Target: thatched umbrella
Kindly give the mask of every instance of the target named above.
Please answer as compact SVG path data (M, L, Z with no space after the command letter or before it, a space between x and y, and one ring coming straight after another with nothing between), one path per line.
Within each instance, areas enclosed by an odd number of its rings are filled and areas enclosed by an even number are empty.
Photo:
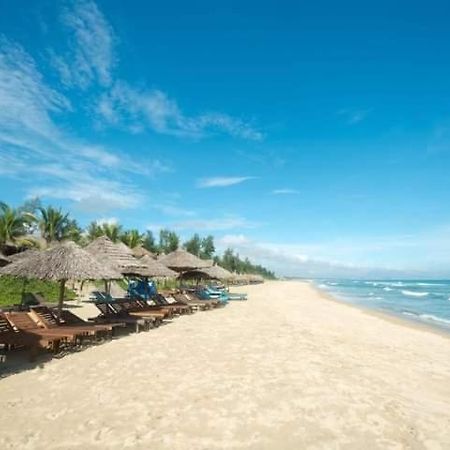
M191 270L200 269L206 268L211 266L211 262L203 260L192 254L182 249L179 249L166 255L163 255L157 260L161 263L167 267L180 273Z
M0 267L2 267L10 263L10 258L7 257L0 252Z
M153 276L146 266L146 265L134 257L131 250L124 243L115 243L105 236L101 236L89 244L85 249L100 262L108 265L124 275L134 275L146 277Z
M145 256L149 256L150 258L155 259L156 257L156 255L145 248L143 246L139 245L131 249L133 255L137 258L141 258Z
M121 274L106 265L102 265L90 254L81 248L73 242L67 242L41 252L37 252L29 257L8 265L0 270L0 275L9 275L17 277L56 281L60 281L60 288L58 308L58 320L60 320L65 291L65 285L68 280L78 280L76 281L103 279L108 280L121 279Z
M210 276L210 278L216 279L219 280L229 280L233 278L233 274L227 270L218 265L214 265L212 266L201 270Z
M147 255L142 257L139 261L147 267L151 273L149 276L157 278L175 278L178 274L158 261L154 260L154 259Z
M39 250L33 249L29 249L24 251L10 255L8 258L12 263L25 259L39 252Z

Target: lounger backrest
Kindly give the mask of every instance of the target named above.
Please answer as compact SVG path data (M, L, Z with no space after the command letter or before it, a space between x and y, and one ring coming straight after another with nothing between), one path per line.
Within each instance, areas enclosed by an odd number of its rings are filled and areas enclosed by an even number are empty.
M110 309L107 304L103 303L95 303L95 305L105 317L106 316L113 314L111 310Z
M0 313L0 334L4 334L8 333L15 332L15 331L7 319L4 314Z
M31 307L31 313L39 324L40 321L46 328L54 328L59 326L58 322L52 311L47 307L43 306Z
M38 326L26 312L12 312L5 314L11 324L20 330L35 330L40 328Z

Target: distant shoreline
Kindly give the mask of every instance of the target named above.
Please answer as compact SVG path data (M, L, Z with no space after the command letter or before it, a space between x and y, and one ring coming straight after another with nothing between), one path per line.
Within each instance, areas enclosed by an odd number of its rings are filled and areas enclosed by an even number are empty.
M300 280L307 283L311 286L311 287L319 296L321 298L325 300L334 302L348 306L348 307L357 309L369 315L374 316L399 325L414 329L431 332L440 336L450 339L450 331L447 331L441 327L411 319L395 314L394 312L390 313L386 311L380 311L374 308L367 307L348 301L342 300L327 291L320 289L311 279L307 280Z

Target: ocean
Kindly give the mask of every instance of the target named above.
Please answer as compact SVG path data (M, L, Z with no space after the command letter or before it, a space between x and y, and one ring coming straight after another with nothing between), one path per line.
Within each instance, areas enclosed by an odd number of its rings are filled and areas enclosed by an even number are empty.
M428 324L450 333L450 280L377 280L373 281L367 280L313 280L316 286L340 300L398 316L414 321Z

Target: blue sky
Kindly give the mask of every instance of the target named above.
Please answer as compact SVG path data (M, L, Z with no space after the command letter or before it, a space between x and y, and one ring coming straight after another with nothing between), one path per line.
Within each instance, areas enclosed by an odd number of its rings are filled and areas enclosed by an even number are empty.
M325 2L229 2L219 2L73 1L0 1L0 199L16 205L28 197L40 196L44 202L68 208L83 225L92 220L117 220L129 227L157 229L168 226L186 237L195 232L214 235L221 250L229 245L280 273L306 275L379 274L398 269L413 274L450 276L450 26L450 7L447 2Z

